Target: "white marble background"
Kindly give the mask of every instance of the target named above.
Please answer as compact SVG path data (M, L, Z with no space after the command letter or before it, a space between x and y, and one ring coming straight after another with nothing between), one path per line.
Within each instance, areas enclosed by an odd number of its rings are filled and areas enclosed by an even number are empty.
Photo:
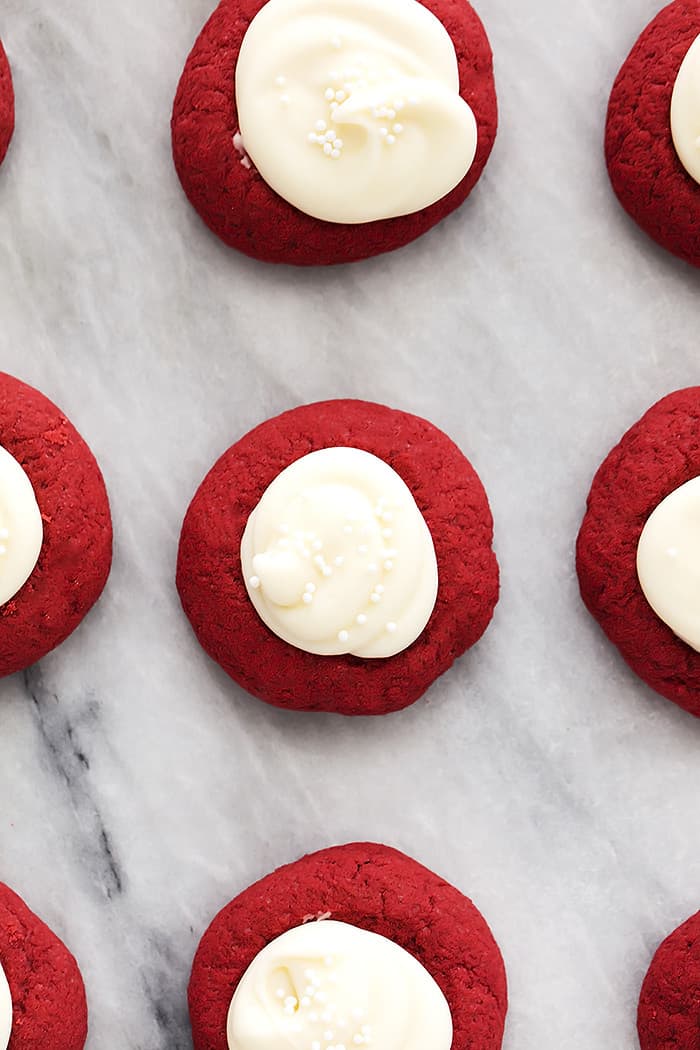
M512 995L505 1050L634 1050L638 987L657 941L700 905L700 725L635 681L581 607L573 567L573 543L592 474L609 447L654 399L698 379L698 274L649 244L622 214L607 185L601 146L607 92L621 61L658 0L479 1L496 55L502 121L499 140L486 174L468 205L430 235L392 257L318 273L262 267L224 248L207 232L182 196L169 156L169 111L182 64L213 0L0 0L0 26L15 72L19 129L0 178L0 366L40 387L70 414L100 459L112 500L116 538L114 571L101 604L72 639L37 668L0 684L0 875L63 935L81 962L91 1007L90 1050L186 1050L191 1046L184 993L195 944L209 919L232 895L276 865L331 843L367 838L395 844L442 873L474 898L492 925L506 958ZM492 499L504 589L494 622L483 642L410 711L378 720L286 715L243 696L200 651L180 610L173 582L179 523L195 487L215 457L253 424L296 403L334 396L370 397L425 415L446 430L474 460Z

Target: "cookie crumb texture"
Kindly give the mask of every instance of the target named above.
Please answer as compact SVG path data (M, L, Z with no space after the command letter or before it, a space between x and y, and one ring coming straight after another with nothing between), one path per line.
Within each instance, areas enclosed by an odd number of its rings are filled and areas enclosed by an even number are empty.
M645 29L618 74L609 102L605 145L608 170L613 187L623 207L642 229L660 245L694 266L700 266L700 187L684 169L674 147L670 121L671 98L678 73L687 52L700 31L700 0L674 0Z
M1 41L0 42L0 165L6 154L13 134L15 121L14 93L11 72L8 60Z
M18 460L31 481L42 517L44 536L38 563L25 585L10 601L0 607L0 677L30 666L62 642L77 627L102 592L111 568L112 530L108 499L100 469L87 445L61 411L41 393L7 374L0 373L0 444Z
M700 999L697 992L700 987L700 912L673 932L658 948L642 986L638 1011L638 1030L641 1050L697 1050L700 1025Z
M13 1001L13 1027L8 1050L83 1050L87 1036L88 1018L84 986L76 961L65 946L36 915L31 912L20 898L7 887L0 883L0 960L7 977Z
M473 166L462 181L440 201L412 215L355 225L329 223L307 216L277 195L253 168L245 168L232 140L239 130L234 91L236 63L245 32L265 0L222 0L198 39L188 59L176 95L172 119L172 137L175 166L188 199L210 229L227 244L262 261L303 265L324 265L355 261L399 248L423 234L463 203L477 182L492 150L497 130L497 109L491 48L481 20L466 0L424 0L425 6L441 20L452 39L458 58L461 95L474 111L478 127L478 147Z
M376 404L345 400L302 406L262 424L225 452L203 481L186 514L181 536L176 580L183 607L203 648L242 687L266 703L292 710L331 711L348 715L379 715L404 708L417 700L460 655L478 641L491 620L498 597L499 580L498 565L492 548L493 524L486 494L474 469L452 441L426 420ZM383 458L406 482L431 532L438 562L439 588L435 609L423 633L409 649L386 659L364 660L350 655L321 657L301 651L278 638L259 618L247 594L240 561L240 541L249 516L274 478L294 461L314 451L331 446L353 446Z
M594 478L577 544L577 566L581 593L584 603L635 673L653 689L696 716L700 716L700 654L678 638L650 607L642 591L636 571L637 548L644 525L655 508L676 488L700 474L700 386L671 393L651 408L624 436L602 464Z
M487 924L471 901L431 871L394 849L376 844L352 844L320 851L281 868L244 891L221 911L204 935L195 956L189 988L189 1006L195 1050L227 1050L226 1019L233 992L253 959L267 944L291 928L321 916L346 922L388 938L413 955L430 972L445 996L452 1012L454 1032L452 1050L498 1050L501 1046L507 1007L506 975L500 951Z

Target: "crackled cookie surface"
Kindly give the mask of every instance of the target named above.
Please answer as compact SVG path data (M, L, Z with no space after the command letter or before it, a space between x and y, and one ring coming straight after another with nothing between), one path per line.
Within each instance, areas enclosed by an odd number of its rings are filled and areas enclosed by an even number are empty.
M83 983L76 961L65 946L13 891L0 883L0 1047L4 1050L7 1044L4 1040L9 1033L9 1050L83 1050L87 1035L87 1007ZM12 1007L8 1020L8 1005Z
M356 1048L451 1050L498 1050L501 1045L507 1007L506 976L499 949L482 915L462 893L410 858L384 845L358 843L317 852L277 870L239 895L218 914L202 938L194 960L189 989L189 1004L195 1050L250 1050L252 1036L256 1046L310 1046L316 1042Z
M498 565L492 548L493 524L486 494L472 465L444 433L418 417L365 401L332 401L300 407L262 424L231 447L210 470L193 499L183 523L177 567L177 583L183 607L202 646L233 679L258 698L285 709L332 711L345 714L382 714L410 705L467 649L476 643L490 622L498 596ZM370 473L357 472L363 454L373 462ZM336 453L350 449L350 462L337 467ZM324 451L322 473L312 455Z
M613 187L623 207L645 232L663 247L695 266L700 266L700 50L700 0L673 0L645 29L620 70L610 97L605 144L608 169Z
M481 22L466 0L387 0L334 0L325 5L313 0L222 0L201 34L185 66L174 104L172 127L174 161L185 192L205 222L224 242L262 260L307 265L349 262L398 248L425 232L462 203L476 183L492 149L498 123L490 46Z
M588 608L629 665L652 689L700 717L700 654L693 645L700 647L700 587L692 583L700 578L700 556L699 552L700 494L696 481L700 476L700 386L673 392L653 406L625 435L604 461L594 478L577 544L577 567L582 597Z
M1 164L6 154L13 134L15 122L15 111L13 86L11 72L8 60L1 41L0 42L0 162Z
M641 1050L697 1050L700 1027L700 1002L697 994L700 983L700 913L693 916L672 933L660 946L655 954L642 986L638 1011L638 1028Z
M0 373L0 594L0 677L30 666L58 645L77 627L102 592L111 566L112 532L108 499L100 470L88 446L62 412L41 393L9 375Z

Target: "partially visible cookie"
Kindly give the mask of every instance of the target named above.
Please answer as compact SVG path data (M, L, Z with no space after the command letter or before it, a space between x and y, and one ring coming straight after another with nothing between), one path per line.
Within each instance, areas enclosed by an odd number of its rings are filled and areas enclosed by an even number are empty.
M12 1023L8 1050L83 1050L87 1035L87 1006L83 981L76 961L65 946L13 891L0 883L0 1050L6 1050L7 1024ZM11 1021L8 1017L8 999L11 1006Z
M246 1031L246 1017L229 1017L232 998L249 968L271 942L304 924L343 923L386 938L415 958L438 985L450 1009L453 1033L452 1050L500 1050L507 1008L506 976L501 954L487 924L472 902L434 873L397 851L383 845L357 843L316 852L277 870L240 894L218 914L202 938L195 957L189 988L189 1004L195 1050L228 1050L227 1017L231 1030ZM287 988L283 971L277 969L264 1017L258 1010L254 1025L258 1036L270 1022L281 1030L289 1017L291 1033L284 1045L304 1047L319 1019L314 1016L317 992L321 1011L328 1010L328 1036L323 1044L372 1047L372 988L363 990L358 975L367 970L360 955L353 970L343 952L322 952L318 960L305 950L309 972L303 966L286 969L299 989ZM412 987L401 987L404 1016L413 1004ZM397 1046L379 1041L382 1050L397 1050L415 1045L408 1038ZM345 1016L333 1007L335 1002L355 1005ZM409 1017L388 1018L399 1029ZM247 1050L245 1040L235 1042L236 1050ZM387 963L387 980L394 976L393 964ZM437 1046L438 1041L425 1041L423 1045ZM326 985L331 994L325 999Z
M0 500L0 676L8 675L37 661L62 642L78 626L102 592L111 568L112 530L108 498L100 469L88 446L62 412L40 392L9 375L0 372L0 467L3 483ZM33 553L24 549L32 530ZM27 581L14 591L28 570Z
M245 136L241 140L235 89L237 63L246 31L266 0L221 0L196 42L181 77L172 114L172 139L174 162L187 198L207 225L225 243L262 261L303 265L321 265L352 262L402 247L431 228L464 202L478 180L493 148L497 127L497 109L491 49L484 27L467 0L424 0L424 6L442 22L452 41L458 59L459 93L475 114L478 136L476 155L466 175L441 199L408 215L356 223L330 222L311 216L278 195L261 176L245 152ZM398 133L391 122L384 130L388 140L394 133L399 137L392 150L400 150L402 112L393 111ZM280 98L293 110L296 98L284 95L290 87L280 75ZM440 159L431 154L433 171L440 169ZM328 158L328 165L343 165L343 158ZM370 166L377 151L369 151L365 168ZM403 38L397 44L393 57L400 55ZM353 184L365 183L360 170ZM338 98L344 97L343 86L339 81ZM327 65L338 64L331 52ZM330 19L338 4L323 15ZM421 155L430 154L429 145L425 144ZM376 34L378 18L374 17L372 29ZM276 33L277 39L293 34ZM318 99L323 104L323 84ZM346 138L356 135L351 128ZM400 180L407 186L411 178Z
M700 64L688 54L700 35L700 0L672 0L644 30L622 67L613 87L608 110L605 146L608 169L613 188L624 208L640 227L660 245L694 266L700 266L700 185L697 180L698 169L688 163L696 178L682 164L672 131L672 102L681 69L687 63L676 97L678 136L688 140L681 150L682 156L693 155L695 138L700 139ZM698 146L697 161L700 165L700 150Z
M700 914L698 912L678 928L661 944L654 956L642 986L638 1010L638 1028L641 1050L697 1050L700 1024Z
M627 432L601 465L593 481L577 543L577 567L581 592L585 604L632 669L654 690L695 715L700 717L700 653L669 626L669 622L686 635L680 624L700 615L700 597L692 587L685 594L683 581L692 581L700 556L700 543L694 526L697 498L695 482L700 476L700 387L693 387L672 393L657 403ZM663 519L655 518L647 533L640 563L640 547L647 525L664 504ZM647 591L666 621L652 607L640 582L640 565Z
M203 648L246 690L266 702L290 710L331 711L348 715L382 714L409 706L482 635L491 619L498 596L498 565L492 548L493 524L486 494L476 472L457 446L432 424L413 415L364 401L338 400L298 407L262 424L232 446L212 468L200 486L184 518L178 557L177 584L183 607ZM359 517L367 505L371 520L352 523L352 515L334 531L316 520L326 513L317 503L307 519L319 537L300 544L308 571L298 586L300 600L280 596L276 609L282 618L285 607L298 626L312 619L329 589L345 577L347 588L335 598L350 605L346 620L340 621L337 645L323 649L291 643L264 623L252 600L267 589L242 567L242 540L263 497L292 465L321 450L349 448L378 458L391 483L406 486L405 502L416 502L411 514L423 517L422 534L401 532L403 521L392 521L389 505L382 509L358 494ZM353 654L400 636L417 586L401 574L412 572L431 540L438 574L415 621L415 641L392 655L366 658ZM260 539L264 549L274 543L293 577L296 537L283 535L289 525L282 510L280 521ZM398 614L386 611L397 588L404 591ZM330 601L320 622L332 624L336 609ZM380 532L374 525L375 512L384 518ZM346 476L344 465L336 470L338 482ZM354 605L358 589L368 600ZM375 619L383 637L370 633ZM385 489L382 474L378 500Z
M14 129L15 118L14 95L11 72L8 60L1 41L0 42L0 164L3 160L8 150Z

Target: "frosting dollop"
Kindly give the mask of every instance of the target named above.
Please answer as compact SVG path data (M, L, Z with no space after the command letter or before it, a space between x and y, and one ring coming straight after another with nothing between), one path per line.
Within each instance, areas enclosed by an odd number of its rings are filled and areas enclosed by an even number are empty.
M43 523L32 485L22 466L6 449L0 447L0 605L6 603L20 590L31 574L37 563L43 540Z
M643 593L657 616L683 641L700 653L700 476L687 482L676 489L659 504L647 520L640 538L637 551L637 573Z
M413 213L441 199L463 179L474 161L479 133L471 107L460 97L457 58L451 38L439 19L417 0L268 0L252 21L244 37L236 68L236 99L243 146L266 182L283 198L310 216L336 223L360 223Z
M671 127L675 149L684 168L695 181L700 184L700 35L698 35L688 51L682 63L674 86L671 107Z
M13 1009L11 993L5 972L0 962L0 1050L7 1050L9 1043L11 1033L13 1016Z
M431 974L407 951L383 936L338 921L324 920L291 929L267 945L254 959L235 990L228 1015L227 1032L229 1050L400 1050L450 1050L453 1032L452 1017L446 999Z
M310 453L290 465L273 480L249 518L241 542L241 563L247 590L259 616L274 633L296 647L318 655L352 654L366 658L392 656L412 644L425 628L435 604L438 585L437 561L430 531L407 485L386 462L367 452L351 447L333 447Z

